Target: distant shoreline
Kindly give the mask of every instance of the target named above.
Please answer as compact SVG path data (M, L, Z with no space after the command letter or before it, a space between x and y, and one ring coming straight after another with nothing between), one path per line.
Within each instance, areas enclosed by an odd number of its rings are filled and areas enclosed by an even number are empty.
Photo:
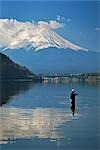
M0 82L4 81L8 81L21 82L34 82L32 81L36 82L45 81L55 82L58 81L56 82L60 81L58 82L63 81L63 82L70 81L75 82L77 81L84 82L82 81L87 82L93 82L100 81L100 74L99 72L97 73L86 73L72 74L41 74L37 75L38 78L37 79L31 78L25 78L27 79L23 78L15 79L11 79L5 80L7 79L1 80L0 81Z
M70 81L74 82L77 81L83 81L81 82L86 81L88 82L89 80L91 82L100 81L100 73L80 73L78 74L41 74L38 76L42 78L41 79L45 81L50 81L54 82L58 81L56 82L60 81L58 82L63 81L63 82Z

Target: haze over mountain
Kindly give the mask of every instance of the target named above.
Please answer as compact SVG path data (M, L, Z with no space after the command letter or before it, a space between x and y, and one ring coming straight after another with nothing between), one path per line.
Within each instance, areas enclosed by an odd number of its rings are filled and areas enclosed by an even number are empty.
M10 50L5 52L4 53L8 55L11 59L20 64L25 66L31 70L32 72L37 73L69 73L92 72L99 72L100 70L99 61L100 63L100 53L98 52L94 52L90 51L86 52L80 51L81 52L76 52L72 50L67 49L67 51L63 49L59 49L59 50L56 48L50 48L37 52L33 52L32 50L28 52L22 49L21 50L11 51Z

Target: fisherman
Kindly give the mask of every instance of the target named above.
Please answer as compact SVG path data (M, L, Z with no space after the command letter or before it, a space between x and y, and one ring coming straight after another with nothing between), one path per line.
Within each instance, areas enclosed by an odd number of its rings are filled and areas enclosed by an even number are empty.
M75 96L79 94L75 93L75 91L76 90L72 89L70 97L70 99L71 107L70 105L71 109L73 115L74 117L75 107Z

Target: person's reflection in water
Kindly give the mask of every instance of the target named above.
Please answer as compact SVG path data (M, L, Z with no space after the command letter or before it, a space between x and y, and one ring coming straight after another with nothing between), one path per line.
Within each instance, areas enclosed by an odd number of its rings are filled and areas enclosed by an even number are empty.
M79 94L75 93L75 91L76 90L72 89L70 97L70 104L71 106L70 107L73 115L74 117L75 111L75 96Z
M75 109L75 105L73 104L71 104L71 110L74 117Z

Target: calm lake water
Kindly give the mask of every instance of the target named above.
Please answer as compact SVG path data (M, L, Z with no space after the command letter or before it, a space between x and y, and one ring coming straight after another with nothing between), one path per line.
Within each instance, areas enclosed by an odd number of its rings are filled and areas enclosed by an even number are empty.
M81 82L71 83L43 83L21 82L1 82L0 111L0 149L3 150L62 150L99 150L100 148L99 139L100 141L100 130L99 126L100 124L99 119L100 111L100 94L99 96L100 88L100 83L85 83ZM79 94L76 98L76 105L75 116L73 116L70 107L70 103L69 99L71 88L75 88Z

